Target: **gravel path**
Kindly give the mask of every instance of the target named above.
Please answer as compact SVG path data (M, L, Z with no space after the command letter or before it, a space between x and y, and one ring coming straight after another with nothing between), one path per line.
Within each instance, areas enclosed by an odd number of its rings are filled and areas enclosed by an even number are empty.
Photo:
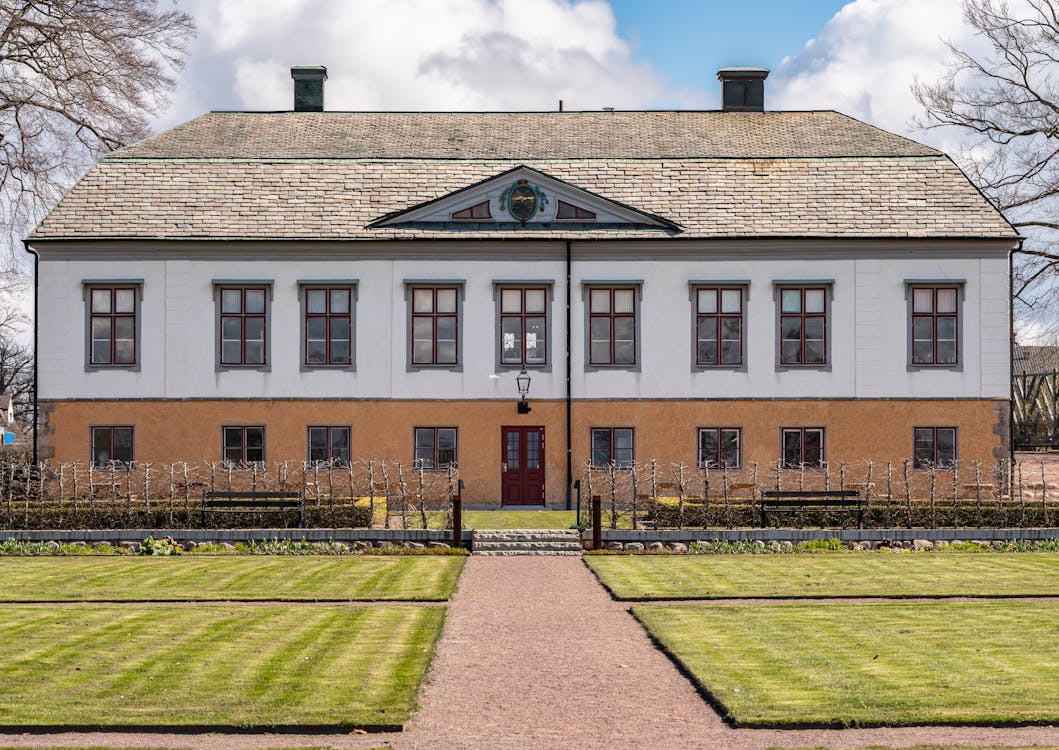
M0 744L15 747L92 746L214 749L304 747L360 748L390 746L397 750L536 749L650 747L656 750L696 748L762 750L769 747L810 747L861 748L871 745L906 747L918 744L998 745L1002 746L1059 745L1059 729L1052 727L1005 729L975 728L913 728L858 730L737 730L726 726L689 683L654 646L628 612L629 603L613 602L579 559L553 557L470 557L462 575L432 669L420 698L421 706L408 731L402 734L332 736L104 734L0 735Z

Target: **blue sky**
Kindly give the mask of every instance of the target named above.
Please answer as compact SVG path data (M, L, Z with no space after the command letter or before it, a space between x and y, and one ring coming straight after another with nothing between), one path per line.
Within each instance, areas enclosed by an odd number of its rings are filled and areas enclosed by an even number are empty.
M728 66L761 66L776 69L784 57L799 54L808 40L817 36L826 24L849 0L742 0L738 2L724 2L716 0L663 0L659 3L640 0L611 0L619 35L630 41L637 57L648 60L661 71L672 85L683 88L693 86L709 89L714 85L716 69Z

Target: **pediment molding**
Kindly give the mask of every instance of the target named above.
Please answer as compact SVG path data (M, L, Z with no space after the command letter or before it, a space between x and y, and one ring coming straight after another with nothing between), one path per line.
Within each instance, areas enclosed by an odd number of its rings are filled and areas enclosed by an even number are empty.
M561 228L582 229L657 229L671 233L680 232L684 229L676 223L584 189L535 169L522 165L443 196L384 216L369 224L369 228L403 228L444 227L456 230L473 231L476 227L494 229L500 224L506 228L555 230Z

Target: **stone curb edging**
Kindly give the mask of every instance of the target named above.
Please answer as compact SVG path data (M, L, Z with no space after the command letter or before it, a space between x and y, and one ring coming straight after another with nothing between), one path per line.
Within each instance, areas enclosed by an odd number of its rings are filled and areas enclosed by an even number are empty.
M345 528L307 529L275 528L271 529L120 529L12 530L0 531L0 542L7 540L68 543L79 542L141 542L148 536L156 539L169 537L178 542L192 541L197 543L212 542L220 543L288 541L325 543L330 541L351 544L359 541L376 543L386 541L396 544L407 542L440 542L451 543L453 533L449 530L410 530ZM465 547L469 545L472 533L466 529L461 535Z
M762 541L787 541L794 542L831 539L836 538L844 542L879 542L885 539L911 542L915 539L955 541L1037 541L1059 539L1059 527L1044 528L987 528L977 529L965 528L819 529L705 529L663 530L602 530L602 542L638 543L713 541L743 542ZM591 531L586 531L582 538L591 539Z

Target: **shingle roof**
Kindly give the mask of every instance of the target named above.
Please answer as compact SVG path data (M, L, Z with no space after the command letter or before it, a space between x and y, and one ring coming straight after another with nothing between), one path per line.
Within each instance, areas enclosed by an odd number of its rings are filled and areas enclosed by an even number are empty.
M708 158L827 158L857 156L937 156L937 151L832 111L743 113L671 111L632 112L470 113L235 113L213 112L116 152L107 158L333 158L514 160Z
M683 238L796 237L891 237L895 238L1012 237L1016 234L947 157L931 149L835 113L616 112L612 113L213 113L109 155L88 172L38 228L32 238L307 239L374 239L472 236L486 238L531 232L534 237L660 237L660 230L569 229L367 229L377 218L442 196L522 164L595 193L680 224Z
M1013 363L1015 374L1032 374L1049 373L1059 370L1059 346L1028 346L1016 345L1013 350Z

